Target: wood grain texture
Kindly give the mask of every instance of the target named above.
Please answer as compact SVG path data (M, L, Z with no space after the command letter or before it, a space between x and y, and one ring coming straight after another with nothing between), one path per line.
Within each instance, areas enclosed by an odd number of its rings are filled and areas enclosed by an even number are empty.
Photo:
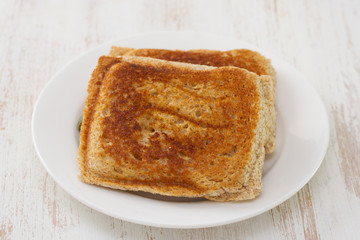
M2 0L0 4L0 224L0 239L199 239L360 239L360 117L360 30L360 1L296 1L274 0L238 1L234 0L220 1L163 0L155 1L81 0L77 1L13 0ZM79 54L106 41L133 34L160 30L187 30L208 32L234 37L253 44L276 54L296 67L311 82L322 98L329 115L331 131L329 148L323 163L314 177L301 191L279 206L263 214L245 221L215 228L183 230L158 228L133 224L104 215L83 205L63 191L46 172L36 155L31 138L31 116L35 102L41 90L51 77L60 67Z

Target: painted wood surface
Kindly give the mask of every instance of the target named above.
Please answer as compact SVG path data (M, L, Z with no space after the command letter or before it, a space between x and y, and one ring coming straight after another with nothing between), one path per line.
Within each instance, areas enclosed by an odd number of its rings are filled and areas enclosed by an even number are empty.
M170 1L164 0L156 1L80 0L76 1L44 0L1 0L0 6L0 239L302 239L360 239L360 35L360 1L295 1L275 0L239 1L235 0L221 1ZM331 130L329 148L323 163L317 173L305 187L290 199L272 210L246 221L213 228L185 230L165 229L139 225L112 218L83 205L63 191L46 172L35 153L31 135L31 116L35 102L41 90L55 72L67 62L83 52L104 42L133 34L155 31L165 31L184 30L209 32L234 37L253 44L276 54L293 65L304 74L321 96L328 112Z

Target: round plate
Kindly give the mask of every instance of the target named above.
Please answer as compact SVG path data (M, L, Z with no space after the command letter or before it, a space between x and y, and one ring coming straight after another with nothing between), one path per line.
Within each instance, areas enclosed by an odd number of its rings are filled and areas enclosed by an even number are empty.
M160 227L179 228L195 228L215 226L231 223L249 218L262 213L278 205L289 198L303 187L314 174L320 165L326 152L329 136L329 129L327 115L320 98L308 82L290 65L270 53L235 39L220 37L208 34L175 32L145 34L129 37L105 44L82 55L57 72L41 93L34 110L32 122L33 141L37 152L44 166L48 172L61 187L71 195L88 206L108 215L135 223ZM272 60L272 64L277 72L277 93L276 97L277 121L277 147L276 152L267 157L263 172L263 193L255 199L250 201L221 203L208 201L172 201L161 199L154 199L146 196L84 184L78 180L78 171L77 159L79 139L77 124L81 116L87 93L87 84L100 56L108 53L112 45L139 48L192 49L209 49L226 50L244 48L252 49L259 52Z

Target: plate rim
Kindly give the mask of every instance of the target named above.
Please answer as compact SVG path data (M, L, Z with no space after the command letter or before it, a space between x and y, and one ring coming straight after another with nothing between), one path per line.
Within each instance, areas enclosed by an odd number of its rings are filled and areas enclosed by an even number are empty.
M307 79L290 64L301 78L306 86L311 89L318 100L323 110L325 121L326 137L320 156L322 156L321 160L314 167L312 172L298 185L299 187L293 189L277 200L257 210L250 214L236 218L230 219L226 221L192 225L165 224L155 223L140 220L117 215L109 211L105 208L99 206L91 201L89 201L82 196L74 192L70 189L60 180L57 177L48 166L42 156L36 141L35 124L36 111L41 100L44 94L49 87L58 77L66 69L77 61L91 52L109 45L126 40L126 39L135 38L151 35L166 35L170 34L189 35L204 35L233 40L244 43L249 46L253 46L255 50L259 50L258 47L233 37L227 36L220 36L215 34L202 32L182 31L156 31L129 35L113 40L105 42L78 55L61 67L50 79L44 86L40 92L33 109L31 123L31 130L34 147L41 162L47 172L63 190L73 197L78 201L95 210L112 217L134 223L144 225L166 228L181 229L204 228L224 225L241 221L248 219L263 213L279 205L289 199L304 187L310 180L318 170L324 159L328 148L330 132L329 127L329 120L327 110L320 96ZM262 53L268 53L268 51L262 51ZM277 55L271 53L272 57Z

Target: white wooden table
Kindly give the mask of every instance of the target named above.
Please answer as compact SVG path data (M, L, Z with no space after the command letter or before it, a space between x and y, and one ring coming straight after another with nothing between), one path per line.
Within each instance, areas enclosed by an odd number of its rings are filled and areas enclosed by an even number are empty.
M287 1L283 0L265 1L166 1L139 1L35 0L24 1L14 0L0 0L0 7L0 239L301 239L360 239L360 26L360 1ZM160 30L187 30L208 32L237 38L272 52L289 62L305 75L321 96L328 111L331 130L329 148L323 163L314 177L301 191L279 206L252 219L229 225L204 229L180 230L158 228L133 224L104 215L83 205L63 191L46 172L35 153L31 136L31 117L35 101L43 87L60 67L79 54L104 42L133 34Z

